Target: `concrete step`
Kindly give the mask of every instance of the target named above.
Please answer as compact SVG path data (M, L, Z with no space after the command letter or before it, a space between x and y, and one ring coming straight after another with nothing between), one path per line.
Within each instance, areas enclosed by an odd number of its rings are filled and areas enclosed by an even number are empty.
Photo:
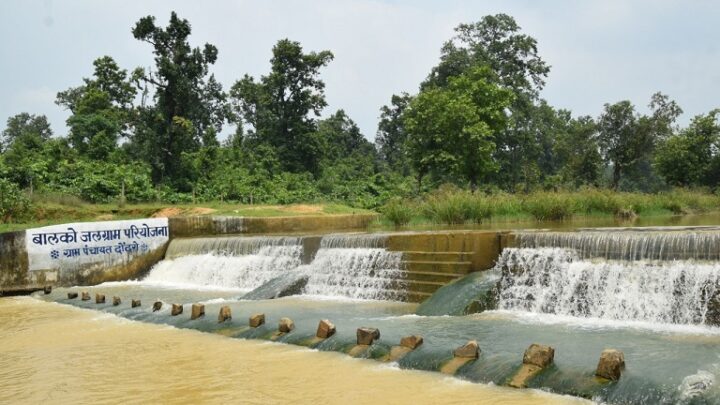
M436 272L456 274L460 274L464 275L470 272L472 264L470 261L403 261L405 270L409 272Z
M430 294L434 293L437 290L448 283L441 282L419 281L412 281L410 280L405 282L408 293L413 292L429 293Z
M408 261L421 261L444 262L455 262L470 261L473 254L473 252L447 252L405 251L403 254L403 258Z
M406 295L406 300L407 302L416 303L420 303L424 301L429 298L432 294L428 293L418 292L408 292Z
M422 281L439 282L448 283L466 275L464 274L455 273L435 272L428 272L410 271L405 274L405 279L409 281Z

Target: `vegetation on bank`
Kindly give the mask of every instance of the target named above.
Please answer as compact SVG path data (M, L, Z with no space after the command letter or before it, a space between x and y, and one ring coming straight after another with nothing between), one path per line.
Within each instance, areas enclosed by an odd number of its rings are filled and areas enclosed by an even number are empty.
M624 192L588 188L576 191L541 191L524 194L492 193L488 194L479 192L474 193L451 186L441 188L420 198L391 200L381 208L382 217L397 227L411 223L460 224L481 223L493 220L512 220L527 219L541 221L560 221L583 216L609 215L624 219L632 219L638 216L698 214L720 210L720 196L706 192L679 189L655 194Z
M283 38L272 47L269 72L257 77L242 74L226 91L211 72L221 54L213 44L191 45L192 25L173 12L166 26L159 25L153 16L142 17L132 28L132 34L148 51L151 66L125 70L110 56L102 56L93 61L93 74L56 95L56 104L68 110L67 134L55 134L44 115L21 112L9 118L0 136L0 219L3 224L88 219L103 215L146 215L165 206L218 205L219 214L280 215L285 209L256 206L320 203L342 212L353 208L381 211L390 222L403 225L416 219L451 224L524 217L542 220L560 220L579 215L615 215L623 217L661 213L701 212L717 208L715 193L720 187L720 109L694 116L684 128L677 123L683 109L667 95L657 92L649 101L647 113L642 113L628 100L605 104L597 116L574 116L571 111L552 107L541 95L551 67L542 59L536 39L526 34L511 16L497 13L456 27L456 34L442 45L439 60L414 92L391 95L389 104L381 108L374 145L344 110L328 111L321 72L335 57L329 50L305 51L299 42ZM698 188L709 192L683 191Z

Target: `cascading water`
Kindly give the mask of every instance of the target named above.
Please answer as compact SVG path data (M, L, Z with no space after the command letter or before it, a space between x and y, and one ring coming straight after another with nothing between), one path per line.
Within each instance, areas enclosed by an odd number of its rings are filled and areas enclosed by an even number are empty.
M364 299L401 299L405 295L403 282L404 272L401 267L402 253L388 251L383 247L387 238L383 235L330 235L322 238L320 247L312 263L299 269L310 275L305 292L312 295L337 296Z
M143 281L147 283L228 288L250 290L284 273L300 266L303 249L299 238L279 237L225 237L219 238L177 239L172 241L168 249L165 260L157 264Z
M504 250L495 267L502 272L498 300L499 309L629 321L684 324L720 324L720 263L706 260L716 257L720 248L720 234L711 232L597 232L550 233L530 233L518 235L520 248L508 248Z
M308 282L304 290L306 294L363 299L402 299L405 293L403 284L404 272L401 268L402 253L386 251L385 247L386 235L344 234L323 236L318 250L310 263L303 265L303 239L294 237L230 237L183 239L173 240L168 248L165 260L157 264L143 281L147 283L228 288L248 290L257 288L272 280L292 272L308 275Z

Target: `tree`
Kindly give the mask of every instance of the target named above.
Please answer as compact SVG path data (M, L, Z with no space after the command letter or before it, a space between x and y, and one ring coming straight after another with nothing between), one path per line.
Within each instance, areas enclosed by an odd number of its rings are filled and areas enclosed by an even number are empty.
M45 115L38 116L23 112L7 119L7 125L0 138L0 143L3 152L2 157L6 166L13 169L7 173L9 179L23 188L33 185L33 178L37 184L38 173L42 171L42 159L38 158L43 152L46 143L51 139L52 131Z
M654 160L654 164L660 174L669 184L677 186L698 186L702 185L715 187L718 183L718 179L714 170L720 162L718 151L720 147L720 124L718 120L720 110L715 110L705 115L699 115L694 118L689 126L678 135L667 138L658 146Z
M631 102L626 100L613 104L605 104L603 113L598 120L599 138L599 143L605 161L612 165L612 175L611 186L616 190L623 174L641 159L647 150L651 149L653 141L651 134L647 127L644 128L638 123L639 119Z
M247 137L253 143L264 143L276 149L284 169L293 172L307 171L318 174L321 150L321 146L313 135L317 127L317 121L309 115L319 116L321 111L326 105L324 93L324 83L318 78L319 70L333 59L333 54L327 51L304 53L300 43L284 39L273 46L270 73L258 80L246 75L232 86L230 94L235 103L235 111L240 119L240 125L246 125L250 127Z
M458 77L451 79L447 88L432 88L421 92L410 104L406 113L406 126L408 133L408 145L411 161L416 171L419 189L423 177L432 170L459 175L470 183L471 188L475 190L480 181L498 169L492 157L495 147L493 140L494 133L504 127L506 118L505 110L512 100L511 92L501 88L492 82L493 73L487 68L475 68Z
M569 111L561 111L560 114L564 122L564 130L560 131L557 135L554 153L557 159L559 167L559 174L563 182L567 184L572 184L576 187L583 185L598 186L602 160L599 150L597 126L591 116L583 116L576 119L572 118Z
M409 165L407 161L406 148L407 134L403 122L403 115L412 98L408 93L403 93L392 96L390 106L382 106L381 113L375 140L381 159L387 163L392 169L408 175Z
M202 48L192 48L188 41L191 31L190 23L172 12L168 26L164 28L155 25L155 18L151 16L141 18L136 24L132 31L135 38L152 45L155 58L155 71L136 70L134 74L138 81L154 88L155 105L140 108L140 126L133 136L134 152L143 160L151 163L153 170L153 178L156 183L169 180L181 189L187 190L191 187L186 178L188 169L183 166L182 153L196 151L214 135L221 131L228 112L225 103L225 96L220 85L209 72L209 67L217 61L218 49L209 43Z

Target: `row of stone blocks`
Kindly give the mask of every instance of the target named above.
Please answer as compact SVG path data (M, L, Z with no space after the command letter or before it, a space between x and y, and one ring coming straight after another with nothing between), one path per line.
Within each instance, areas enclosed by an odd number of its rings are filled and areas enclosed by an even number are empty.
M521 367L508 384L513 387L522 388L527 387L527 382L553 363L555 351L553 347L537 344L531 344L524 353ZM623 352L613 349L606 349L601 354L596 370L595 375L606 380L617 381L620 377L625 365ZM453 350L453 360L445 364L441 371L452 375L464 364L479 358L480 349L477 341L473 340ZM377 328L361 327L356 330L357 347L353 350L358 353L380 339L380 332ZM400 345L395 351L390 354L389 360L396 360L423 344L423 337L415 334L401 338ZM319 322L316 334L317 339L327 339L336 333L336 327L331 321L324 319ZM289 333L296 328L292 319L284 317L279 320L278 331L280 335ZM260 313L249 316L249 326L255 328L265 324L265 314ZM191 320L197 319L205 315L205 305L196 303L191 306ZM232 319L230 306L222 306L218 315L218 322L221 323ZM183 313L183 304L172 304L171 315L176 316ZM105 303L105 295L97 293L95 298L96 304ZM153 312L159 311L164 304L160 301L156 301L153 305ZM120 297L113 296L113 306L121 305ZM131 300L132 308L141 306L140 300ZM90 300L90 294L82 291L82 300ZM70 292L68 298L73 299L78 297L78 293Z

